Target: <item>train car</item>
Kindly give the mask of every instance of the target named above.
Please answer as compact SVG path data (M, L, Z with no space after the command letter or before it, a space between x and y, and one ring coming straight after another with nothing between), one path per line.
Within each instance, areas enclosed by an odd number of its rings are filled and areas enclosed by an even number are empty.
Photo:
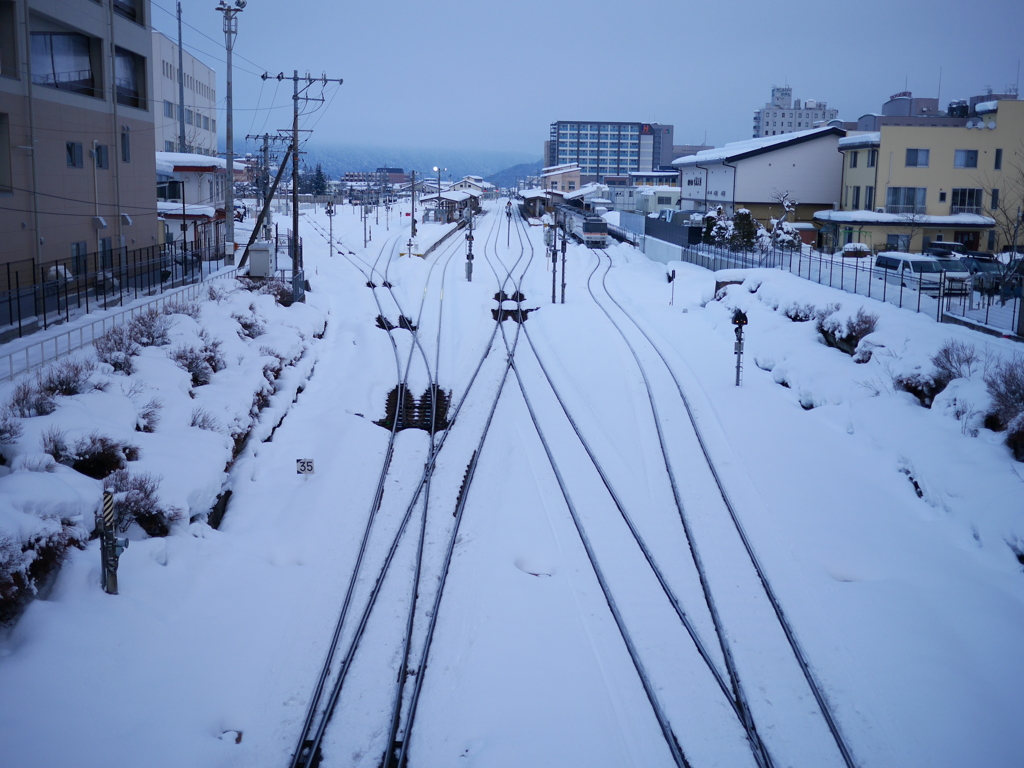
M608 243L607 222L600 216L565 205L559 205L557 209L557 220L572 237L589 248L605 248Z

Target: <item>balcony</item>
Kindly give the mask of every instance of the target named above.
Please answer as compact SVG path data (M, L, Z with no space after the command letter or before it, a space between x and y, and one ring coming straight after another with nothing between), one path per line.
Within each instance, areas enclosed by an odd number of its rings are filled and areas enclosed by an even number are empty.
M971 214L982 215L982 207L979 205L951 205L950 210L951 215L960 214Z

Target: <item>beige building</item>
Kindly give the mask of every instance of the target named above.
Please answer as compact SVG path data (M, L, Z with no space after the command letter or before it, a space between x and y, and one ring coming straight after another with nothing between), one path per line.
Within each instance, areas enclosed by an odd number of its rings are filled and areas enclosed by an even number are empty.
M118 248L134 249L157 243L156 184L153 121L149 88L152 38L149 29L149 0L0 0L0 275L0 289L16 278L21 286L39 280L40 266L62 259L72 273L84 268L86 254L102 253L101 264Z
M581 185L581 169L578 163L574 162L543 168L541 174L543 189L565 192L578 190Z
M969 250L1000 251L1012 245L1014 224L1024 191L1024 101L1002 100L976 104L976 112L964 126L911 126L883 125L878 132L854 135L840 141L843 163L842 194L838 211L818 211L814 218L838 247L848 242L864 242L876 251L887 249L916 252L943 240L963 243Z
M155 146L158 151L190 153L217 156L216 85L216 72L185 51L181 52L183 81L179 88L179 49L176 43L155 29L152 33L153 56L150 78L156 135ZM184 119L184 143L181 142L181 121L182 111ZM183 111L179 99L184 90L184 106Z

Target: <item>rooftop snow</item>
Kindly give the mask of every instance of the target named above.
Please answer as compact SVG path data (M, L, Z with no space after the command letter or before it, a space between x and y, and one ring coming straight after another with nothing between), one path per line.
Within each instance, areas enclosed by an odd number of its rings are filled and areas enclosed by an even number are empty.
M703 150L695 154L674 160L672 165L679 167L693 166L705 163L718 163L748 153L771 149L772 147L819 136L833 135L837 129L831 126L789 133L775 136L763 137L737 142L729 143L722 147L708 150Z
M894 214L863 210L844 211L823 210L814 213L813 218L822 221L858 223L898 224L906 224L910 221L906 214ZM914 224L930 226L961 226L984 227L994 226L995 221L991 218L975 214L962 213L948 216L920 215L913 216Z

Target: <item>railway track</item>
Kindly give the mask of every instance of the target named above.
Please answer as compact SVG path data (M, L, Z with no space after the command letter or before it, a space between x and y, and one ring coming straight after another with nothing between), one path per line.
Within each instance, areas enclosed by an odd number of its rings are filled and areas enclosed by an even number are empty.
M401 603L405 612L399 623L392 616L386 653L374 653L377 665L383 663L391 672L375 677L394 681L376 697L388 703L377 710L388 713L369 724L366 741L380 744L381 766L404 766L408 758L408 739L415 717L443 590L477 457L481 451L510 367L506 361L497 361L499 370L490 375L497 388L488 395L491 404L482 423L466 427L479 432L475 450L469 459L458 500L443 507L432 491L438 456L450 432L437 430L436 397L433 402L428 444L414 483L406 483L406 499L381 523L385 487L410 469L408 462L396 457L398 422L395 418L357 555L334 630L290 763L293 768L310 768L321 764L332 718L352 723L352 709L360 703L361 695L349 692L345 684L356 663L366 634L381 631L372 627L376 607ZM415 349L425 366L431 387L437 392L441 353L444 285L449 266L459 252L455 241L433 257L426 276L404 364L390 330L400 385L407 387ZM401 315L403 305L390 279L391 262L398 245L398 238L385 242L373 263L350 258L373 291L382 315L386 307L378 291L383 288ZM420 338L422 322L427 319L431 277L440 264L433 366ZM454 422L479 378L499 329L497 321L449 420ZM433 557L427 552L428 528L432 539L444 542ZM394 575L397 561L402 561L412 576ZM404 591L405 599L393 599ZM409 528L417 510L415 525Z

